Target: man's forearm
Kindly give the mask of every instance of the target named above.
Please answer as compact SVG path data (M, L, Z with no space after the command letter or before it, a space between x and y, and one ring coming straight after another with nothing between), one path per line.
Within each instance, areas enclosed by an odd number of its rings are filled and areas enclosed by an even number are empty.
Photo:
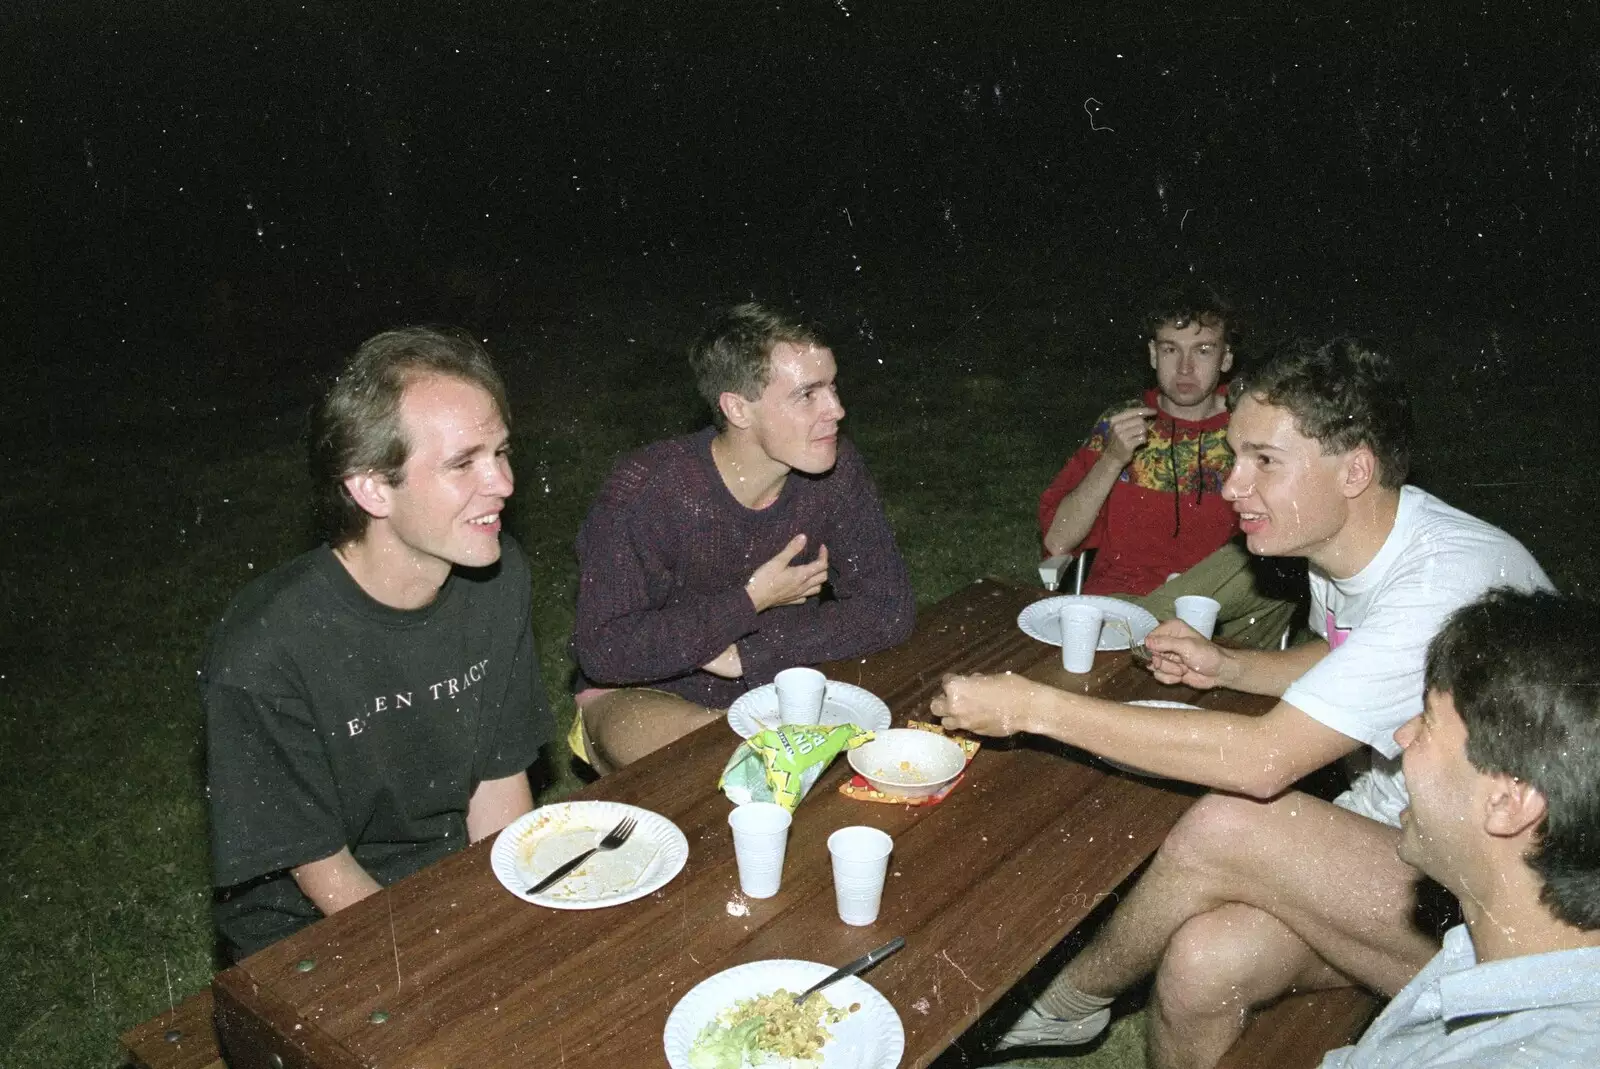
M1179 710L1130 706L1040 685L1039 698L1024 716L1023 730L1040 734L1161 776L1256 798L1272 797L1304 775L1354 748L1355 743L1296 714L1306 722L1298 733L1283 731L1282 720L1210 710Z
M844 473L850 480L833 491L839 508L828 527L815 533L816 543L827 546L833 597L777 607L762 614L760 628L738 642L746 682L766 679L781 668L860 656L899 644L910 635L915 625L916 601L907 569L875 491L857 457Z
M1281 698L1291 684L1329 653L1327 642L1318 639L1281 651L1234 649L1228 651L1229 668L1218 681L1227 688L1255 694Z
M738 642L745 679L767 678L779 668L856 657L897 645L910 636L915 624L915 597L902 568L891 574L863 579L852 576L847 590L834 599L795 606L781 606L762 614L762 628Z
M334 855L293 868L290 873L300 889L324 915L331 915L380 890L380 886L353 857L347 846Z
M1124 467L1102 454L1082 480L1058 505L1054 518L1043 540L1046 550L1052 554L1068 553L1079 545L1088 534Z
M611 686L640 685L671 678L702 667L756 628L756 613L741 583L719 593L663 608L632 607L617 603L603 603L597 598L581 598L573 644L581 670L593 682Z

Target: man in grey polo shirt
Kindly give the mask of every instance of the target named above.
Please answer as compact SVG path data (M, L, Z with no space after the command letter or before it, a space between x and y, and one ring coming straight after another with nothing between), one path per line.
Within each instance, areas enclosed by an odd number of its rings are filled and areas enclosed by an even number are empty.
M1425 710L1397 731L1411 803L1402 816L1398 856L1457 894L1466 923L1447 932L1441 952L1402 990L1357 1044L1328 1053L1322 1069L1528 1066L1532 1069L1587 1069L1600 1064L1600 690L1600 670L1591 652L1600 627L1600 605L1545 592L1524 593L1501 587L1454 613L1428 648Z

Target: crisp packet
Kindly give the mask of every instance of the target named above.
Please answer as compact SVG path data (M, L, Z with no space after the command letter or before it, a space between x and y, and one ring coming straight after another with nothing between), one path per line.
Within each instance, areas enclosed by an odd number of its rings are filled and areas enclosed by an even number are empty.
M773 801L792 812L839 752L856 747L874 738L876 733L850 724L824 726L788 725L759 731L740 745L726 765L717 785L735 805L758 801Z

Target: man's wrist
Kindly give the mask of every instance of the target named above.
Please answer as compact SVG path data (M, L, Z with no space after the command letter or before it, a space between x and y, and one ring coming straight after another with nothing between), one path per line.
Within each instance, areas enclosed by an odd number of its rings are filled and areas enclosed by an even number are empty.
M1020 707L1014 721L1017 731L1032 734L1048 734L1047 727L1051 719L1042 706L1060 693L1051 688L1043 688L1029 679Z
M1108 450L1104 450L1096 462L1096 466L1104 466L1108 473L1120 475L1121 471L1130 463L1132 458L1119 459Z
M1239 689L1237 685L1245 674L1246 666L1236 652L1219 646L1220 663L1216 675L1218 685L1231 689Z

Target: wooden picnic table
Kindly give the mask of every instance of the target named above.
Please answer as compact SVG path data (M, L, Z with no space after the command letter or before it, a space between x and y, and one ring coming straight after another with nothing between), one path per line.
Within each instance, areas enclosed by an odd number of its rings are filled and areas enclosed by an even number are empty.
M924 1067L936 1058L1150 856L1199 791L1117 772L1075 752L987 739L959 787L935 807L864 803L837 792L849 766L838 759L795 812L781 891L768 901L740 896L724 797L716 788L717 775L739 740L718 722L573 795L642 805L675 821L691 844L686 868L662 889L638 901L600 910L560 911L533 906L505 892L490 870L490 842L481 842L225 970L214 979L218 1033L232 1069L343 1069L373 1065L438 1069L552 1066L567 1068L664 1065L663 1027L674 1004L699 981L737 964L776 957L842 963L900 934L908 946L865 977L897 1010L907 1035L902 1067ZM860 660L825 665L828 676L868 688L888 703L897 724L923 717L945 671L1019 671L1042 681L1119 700L1162 698L1247 713L1263 712L1273 700L1226 691L1197 692L1158 684L1123 653L1099 653L1093 673L1074 677L1060 669L1059 651L1027 637L1014 624L1019 610L1043 592L984 579L926 609L907 644ZM873 825L893 835L895 847L879 920L865 929L843 925L835 911L825 837L850 823Z

